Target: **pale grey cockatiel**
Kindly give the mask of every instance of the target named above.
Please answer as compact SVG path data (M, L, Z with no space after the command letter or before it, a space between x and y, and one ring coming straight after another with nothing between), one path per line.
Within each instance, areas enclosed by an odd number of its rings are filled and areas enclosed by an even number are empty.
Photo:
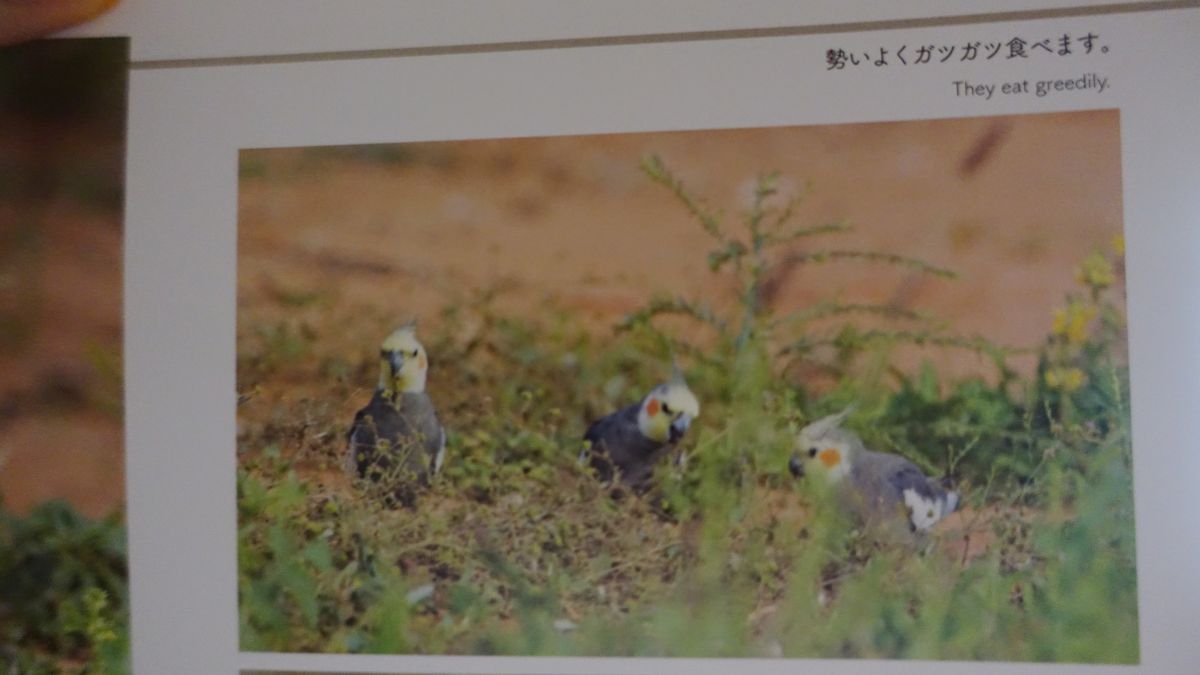
M837 414L822 418L806 426L798 433L789 468L796 477L807 475L826 480L833 488L842 504L867 525L886 528L897 523L905 524L909 533L923 534L957 507L960 495L942 487L938 482L925 476L913 463L902 457L867 449L856 434L839 426L853 410L852 406Z
M348 435L347 469L377 485L388 503L410 505L414 502L417 486L428 485L431 476L440 470L445 454L445 435L432 402L425 392L428 364L425 350L416 337L414 322L398 329L386 338L380 348L380 374L377 387L370 402L357 413Z
M612 413L592 423L584 434L584 448L579 457L580 463L589 462L603 481L610 481L618 474L622 484L638 492L648 489L655 466L682 438L700 411L699 402L688 386L680 370L676 367L669 381L655 387L640 401Z

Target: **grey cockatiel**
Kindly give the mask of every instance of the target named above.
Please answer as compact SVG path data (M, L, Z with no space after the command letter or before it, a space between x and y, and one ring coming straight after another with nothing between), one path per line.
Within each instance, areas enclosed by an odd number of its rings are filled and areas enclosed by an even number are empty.
M592 423L584 434L585 446L579 457L580 463L587 462L595 469L602 480L609 481L618 473L622 484L637 491L643 491L648 487L654 468L664 455L678 443L700 411L699 402L688 387L680 371L676 367L670 380L657 386L639 402L616 411Z
M850 408L840 413L822 418L800 429L789 465L791 472L797 476L810 475L827 481L834 489L842 503L868 525L887 527L901 522L910 533L924 533L958 506L959 495L942 487L939 483L925 476L914 464L900 456L873 451L866 448L858 436L840 425L854 408Z
M417 485L428 485L429 477L440 470L445 452L445 434L429 396L424 392L428 367L426 352L415 336L415 324L407 324L388 336L381 345L379 382L370 403L357 412L348 435L347 468L358 476L370 480L381 488L388 503L413 504Z

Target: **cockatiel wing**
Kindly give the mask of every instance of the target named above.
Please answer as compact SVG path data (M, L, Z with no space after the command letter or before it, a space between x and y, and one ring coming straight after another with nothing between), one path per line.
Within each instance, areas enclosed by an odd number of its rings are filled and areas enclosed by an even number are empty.
M596 470L602 480L611 480L615 469L620 469L623 483L639 486L649 479L664 445L647 438L640 432L638 425L639 404L634 404L601 418L590 425L583 438L588 444L580 455L581 459L590 459L592 467Z
M397 423L395 411L382 396L376 394L366 406L357 412L347 436L348 449L346 469L361 475L365 473L368 467L376 461L379 452L380 438L389 441L399 433L400 429Z
M417 393L406 393L402 395L399 415L405 427L403 435L423 448L425 456L418 460L435 473L440 466L440 457L444 451L444 431L439 421L431 399L423 392Z
M889 510L903 512L907 517L913 531L926 531L957 506L957 494L946 490L923 474L919 468L903 457L882 453L867 451L857 464L852 476L855 482L871 505L873 511L882 515Z
M424 392L399 394L399 409L381 393L377 392L369 404L358 412L347 436L348 448L346 468L360 477L394 487L394 500L405 504L413 502L415 484L427 484L431 476L439 470L444 458L445 436L431 401Z
M440 472L444 462L446 443L446 435L444 427L439 427L439 442L437 451L434 462L433 472L436 476Z

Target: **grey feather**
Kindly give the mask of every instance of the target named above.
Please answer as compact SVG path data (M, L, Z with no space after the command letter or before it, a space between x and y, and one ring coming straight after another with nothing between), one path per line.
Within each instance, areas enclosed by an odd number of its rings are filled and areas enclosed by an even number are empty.
M860 517L869 523L882 523L900 516L908 524L910 531L924 531L942 517L952 512L957 505L957 494L946 490L935 481L927 477L911 462L900 456L871 451L863 448L851 469L848 482L853 489L852 506ZM913 510L918 505L928 513L918 513Z
M668 443L661 443L642 435L637 423L641 402L623 408L594 422L585 432L584 440L591 444L585 448L586 458L602 480L611 481L617 472L623 485L640 492L648 488L656 464L673 446Z
M349 462L356 475L380 485L389 501L409 505L414 502L416 486L428 485L430 477L437 468L439 454L444 451L444 433L431 400L425 392L397 394L394 400L383 391L376 391L370 402L357 413L347 437Z

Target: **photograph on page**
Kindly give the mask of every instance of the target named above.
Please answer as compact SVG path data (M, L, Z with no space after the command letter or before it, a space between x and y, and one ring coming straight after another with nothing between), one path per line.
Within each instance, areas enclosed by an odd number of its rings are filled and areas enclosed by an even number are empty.
M125 130L129 41L121 37L38 41L0 49L0 671L7 673L128 672L128 610L123 439L122 264Z
M237 593L240 649L247 652L503 655L840 658L1138 663L1139 645L1125 295L1120 113L1101 110L892 122L241 150L237 160Z

